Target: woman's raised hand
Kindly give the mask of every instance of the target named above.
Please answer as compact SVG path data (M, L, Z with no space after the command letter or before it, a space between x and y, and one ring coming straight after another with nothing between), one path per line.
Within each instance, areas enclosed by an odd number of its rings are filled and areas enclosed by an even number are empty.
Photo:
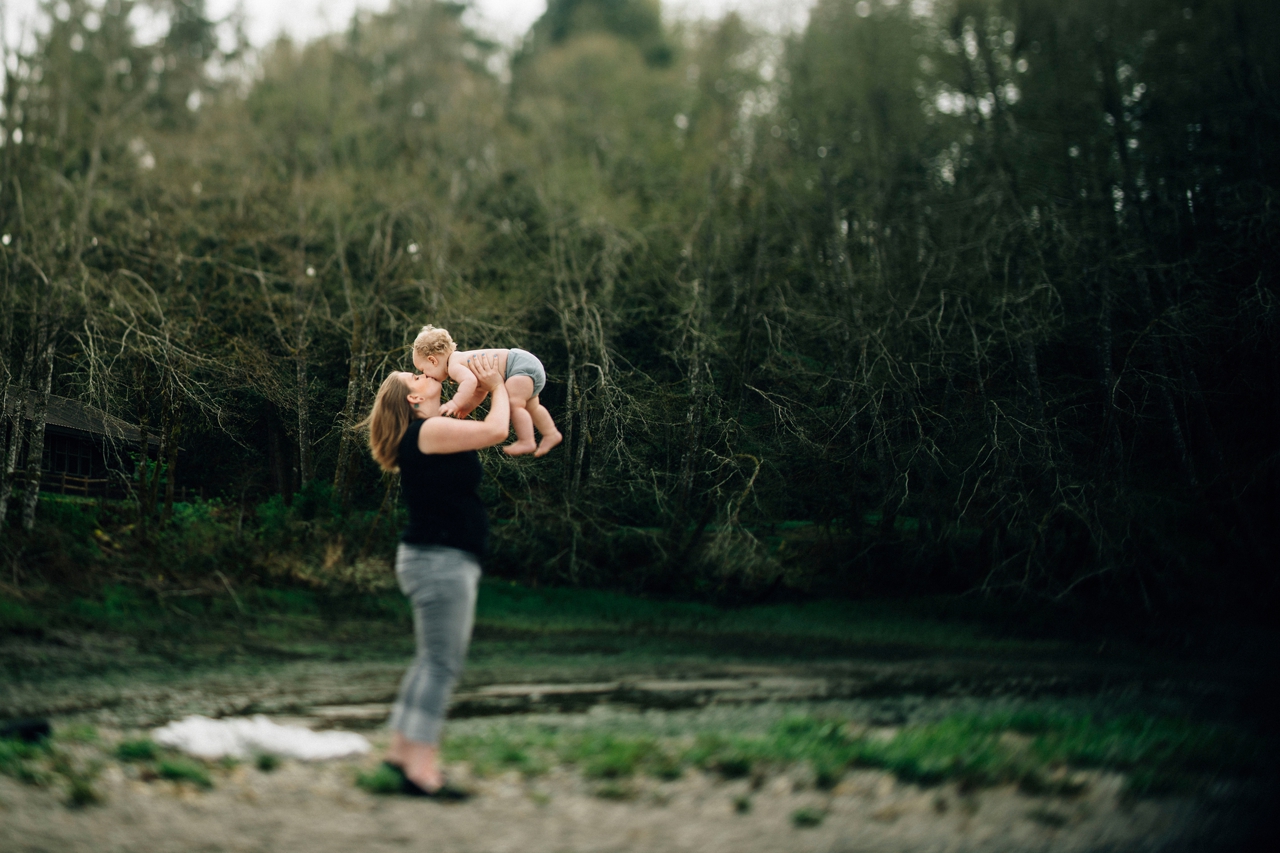
M497 355L489 356L481 354L468 359L467 365L475 376L479 385L491 393L503 386L504 378L497 368L499 359Z

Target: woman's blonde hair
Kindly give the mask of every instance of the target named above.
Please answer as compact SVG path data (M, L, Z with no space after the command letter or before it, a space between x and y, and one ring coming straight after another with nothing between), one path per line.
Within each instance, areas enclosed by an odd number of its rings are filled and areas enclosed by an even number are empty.
M398 447L412 419L412 411L407 398L411 390L398 373L392 373L386 377L379 388L370 414L359 424L359 428L367 428L369 432L369 444L372 456L382 469L389 472L398 472Z
M424 357L432 355L449 355L456 349L456 345L448 331L428 324L422 328L414 340L412 348L415 354Z

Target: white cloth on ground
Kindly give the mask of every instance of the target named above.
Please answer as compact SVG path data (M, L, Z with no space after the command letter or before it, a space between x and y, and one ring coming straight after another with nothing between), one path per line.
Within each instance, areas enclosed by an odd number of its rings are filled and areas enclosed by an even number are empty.
M303 760L322 760L367 753L372 748L367 739L353 732L335 731L316 732L303 727L277 724L262 714L247 718L213 719L198 715L193 715L154 730L151 735L155 742L200 758L211 759L227 756L242 758L264 753Z

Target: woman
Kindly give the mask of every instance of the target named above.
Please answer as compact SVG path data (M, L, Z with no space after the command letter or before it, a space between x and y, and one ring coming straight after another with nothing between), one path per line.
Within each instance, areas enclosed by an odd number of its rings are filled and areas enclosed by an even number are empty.
M372 456L385 471L400 471L402 494L409 510L409 522L397 551L396 570L399 586L412 603L418 654L402 682L390 721L393 737L386 763L401 772L403 792L453 800L466 794L445 784L439 763L438 742L450 694L462 669L473 623L481 559L487 543L487 514L477 492L483 471L476 450L506 441L509 429L509 398L495 358L478 357L468 363L479 384L492 395L489 412L483 422L440 417L440 383L420 374L394 372L382 383L367 421Z

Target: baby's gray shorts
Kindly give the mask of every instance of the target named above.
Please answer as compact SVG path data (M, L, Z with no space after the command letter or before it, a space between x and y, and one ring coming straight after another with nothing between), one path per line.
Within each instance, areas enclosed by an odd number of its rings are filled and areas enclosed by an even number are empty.
M508 350L505 379L520 375L528 376L533 380L534 386L533 396L539 395L546 383L546 376L544 366L536 356L522 349L513 348Z

